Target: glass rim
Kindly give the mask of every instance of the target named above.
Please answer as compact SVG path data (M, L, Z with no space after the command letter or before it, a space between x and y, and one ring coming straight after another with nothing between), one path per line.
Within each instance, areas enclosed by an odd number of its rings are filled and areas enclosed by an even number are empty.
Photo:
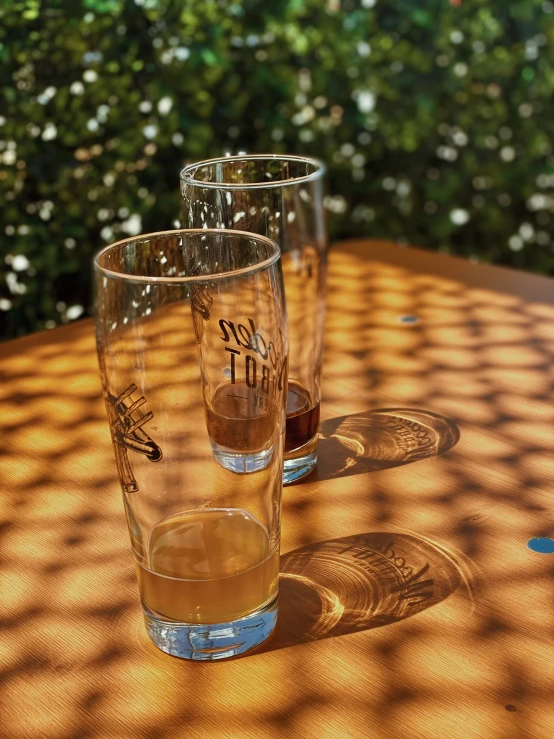
M240 190L280 188L297 185L303 183L322 179L326 172L326 166L324 162L316 158L311 157L285 154L281 155L275 154L247 154L243 155L236 155L203 160L185 166L180 173L180 179L188 184L211 189L225 190ZM202 181L195 178L194 174L199 167L237 161L278 161L310 164L314 166L314 171L308 174L283 180L276 180L264 182L242 183L223 183Z
M103 248L94 256L93 263L95 270L106 277L123 281L142 284L167 284L180 285L226 281L263 271L278 261L282 255L275 241L262 235L251 232L228 229L215 229L197 228L195 229L178 229L141 234L123 239L108 245ZM208 235L215 234L223 238L238 237L247 238L271 247L272 251L270 256L253 265L219 273L184 276L158 276L136 275L114 271L102 266L99 262L102 256L117 248L127 246L138 242L156 238L164 239L184 235Z

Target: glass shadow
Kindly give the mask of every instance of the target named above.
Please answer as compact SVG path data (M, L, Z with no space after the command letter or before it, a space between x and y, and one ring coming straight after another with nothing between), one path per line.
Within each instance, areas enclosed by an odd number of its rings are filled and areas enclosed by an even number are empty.
M453 421L443 416L426 410L406 408L383 408L330 419L321 423L317 468L305 482L312 482L365 473L408 464L423 459L445 453L457 443L460 437L459 429Z
M380 533L359 534L312 544L282 555L278 623L273 636L255 652L270 651L303 643L384 626L410 617L441 602L454 592L462 582L470 589L471 578L466 564L453 554L433 543L410 534Z

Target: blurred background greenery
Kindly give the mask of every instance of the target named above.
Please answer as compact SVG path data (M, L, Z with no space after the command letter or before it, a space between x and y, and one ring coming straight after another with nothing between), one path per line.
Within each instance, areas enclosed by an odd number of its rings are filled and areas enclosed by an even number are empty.
M3 0L0 14L0 320L4 338L70 321L90 312L91 255L104 244L126 235L172 227L179 217L178 177L181 164L227 152L285 152L318 155L330 166L327 205L331 238L360 235L379 237L543 273L554 273L554 151L554 4L547 0L192 0Z

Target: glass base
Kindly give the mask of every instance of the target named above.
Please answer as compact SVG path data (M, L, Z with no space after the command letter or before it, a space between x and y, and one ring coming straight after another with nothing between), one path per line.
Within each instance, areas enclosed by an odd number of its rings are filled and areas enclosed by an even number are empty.
M219 464L226 469L239 474L247 474L260 471L266 468L270 463L273 457L273 447L259 452L247 454L243 454L231 452L212 441L212 448L214 453L214 457Z
M276 624L277 618L277 597L272 602L254 613L237 620L225 623L201 625L170 621L151 611L143 605L146 630L153 643L161 650L168 654L179 658L202 661L210 661L237 656L257 646L269 637Z
M314 451L298 458L284 460L283 477L283 484L286 485L294 483L310 474L315 468L317 461L317 451Z

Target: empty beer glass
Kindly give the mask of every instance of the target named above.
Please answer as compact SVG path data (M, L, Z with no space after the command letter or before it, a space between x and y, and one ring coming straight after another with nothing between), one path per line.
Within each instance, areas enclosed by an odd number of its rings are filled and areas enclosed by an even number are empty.
M297 156L249 155L203 161L187 166L181 173L182 225L187 227L229 229L238 228L267 236L276 241L281 249L287 304L290 343L284 473L284 483L291 483L310 473L316 464L320 401L320 389L324 320L326 265L326 240L323 210L323 182L325 166L317 160Z
M274 628L277 612L282 475L287 371L287 335L280 255L277 245L266 237L232 231L182 230L132 237L101 250L95 260L96 290L96 334L103 389L133 551L147 630L153 642L169 655L199 660L212 660L239 654L262 642Z

